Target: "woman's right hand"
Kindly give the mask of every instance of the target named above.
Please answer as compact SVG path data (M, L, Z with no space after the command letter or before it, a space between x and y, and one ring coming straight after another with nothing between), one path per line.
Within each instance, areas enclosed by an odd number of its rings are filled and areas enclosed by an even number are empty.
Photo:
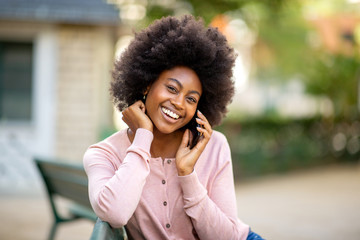
M153 124L149 117L146 114L145 104L140 100L139 100L124 110L123 109L122 116L122 120L128 125L131 130L131 131L135 133L138 128L143 128L153 132Z

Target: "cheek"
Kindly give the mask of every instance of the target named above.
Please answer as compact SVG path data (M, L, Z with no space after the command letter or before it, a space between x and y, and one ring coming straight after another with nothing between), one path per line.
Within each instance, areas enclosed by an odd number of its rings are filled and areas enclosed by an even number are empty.
M146 95L146 100L145 104L146 108L150 108L154 106L153 105L159 100L157 100L158 98L158 94L155 92L149 92L147 96Z
M146 99L145 106L146 112L148 116L149 116L151 120L155 120L156 119L152 119L157 116L159 108L158 110L158 108L161 103L162 101L163 103L163 95L158 92L154 91L151 92L150 91Z
M192 109L191 114L189 114L193 117L196 116L197 108L193 108L195 109Z
M194 117L196 117L197 106L193 107L191 107L188 112L187 115L187 121L189 121Z
M163 100L166 96L166 92L165 92L158 88L154 88L156 89L151 89L148 94L147 97L147 102L148 100L151 104L155 103L158 103L162 101L163 101Z
M145 107L146 113L150 118L151 116L155 112L155 108L154 104L153 99L149 99L147 98L145 103Z

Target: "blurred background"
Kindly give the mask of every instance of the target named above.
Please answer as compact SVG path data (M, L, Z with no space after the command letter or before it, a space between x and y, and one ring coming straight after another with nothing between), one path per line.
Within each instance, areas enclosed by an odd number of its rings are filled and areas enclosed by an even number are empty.
M74 0L0 0L0 216L0 239L45 239L51 218L42 183L32 161L34 156L43 156L81 164L83 154L88 146L103 139L124 126L119 113L114 109L108 92L113 62L132 39L134 33L162 16L192 14L203 18L206 23L219 28L239 55L234 70L236 94L222 125L215 128L227 136L232 152L240 218L267 239L360 239L360 63L360 1L356 0L222 0ZM84 223L64 230L70 235L61 235L65 239L86 239L90 236L93 223ZM11 227L20 224L27 234L14 233ZM21 214L15 214L20 208Z

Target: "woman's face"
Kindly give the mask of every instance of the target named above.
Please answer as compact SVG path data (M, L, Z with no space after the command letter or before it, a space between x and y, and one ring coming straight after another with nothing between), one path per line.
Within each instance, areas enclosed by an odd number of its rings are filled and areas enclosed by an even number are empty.
M202 93L202 85L196 73L190 68L182 66L178 66L161 73L156 81L150 86L145 103L147 114L153 122L155 128L164 133L171 133L183 127L191 120L195 113Z

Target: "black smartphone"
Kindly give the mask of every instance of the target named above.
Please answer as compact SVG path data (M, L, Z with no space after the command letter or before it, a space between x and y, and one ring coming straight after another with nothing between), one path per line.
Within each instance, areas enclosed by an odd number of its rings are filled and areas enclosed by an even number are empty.
M192 149L197 143L198 142L201 135L199 131L198 132L197 127L201 127L201 125L196 122L197 111L194 116L188 124L188 126L187 128L191 131L193 138L192 142L190 144L190 149Z

